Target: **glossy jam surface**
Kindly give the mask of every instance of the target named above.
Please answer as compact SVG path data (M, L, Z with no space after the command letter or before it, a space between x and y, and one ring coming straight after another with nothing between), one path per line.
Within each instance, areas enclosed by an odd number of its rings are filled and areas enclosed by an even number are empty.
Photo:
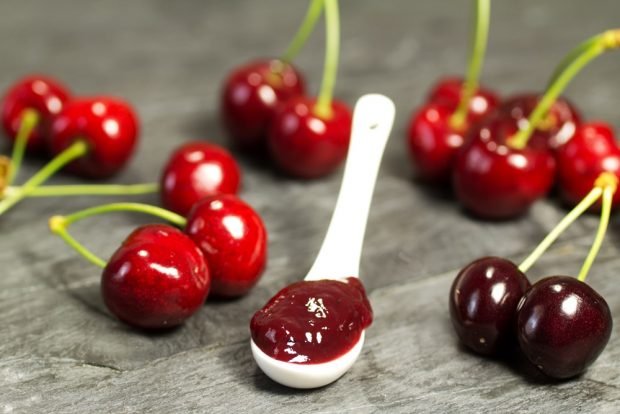
M357 343L361 334L372 322L372 310L363 286L357 278L350 277L342 281L332 280L304 281L292 284L278 292L266 305L253 316L250 327L253 341L264 353L278 360L292 363L311 364L328 362L345 354Z

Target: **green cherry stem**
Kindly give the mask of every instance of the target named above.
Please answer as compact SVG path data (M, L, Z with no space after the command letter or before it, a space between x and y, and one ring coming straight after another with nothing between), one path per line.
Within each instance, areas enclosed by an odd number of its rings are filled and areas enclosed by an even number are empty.
M293 39L282 56L281 60L289 64L293 61L305 44L309 36L312 32L321 13L323 8L324 0L312 0L307 11L303 21Z
M160 187L158 183L142 183L144 184L121 185L112 184L108 185L97 184L89 185L53 185L36 187L29 192L28 197L50 197L57 196L94 195L136 195L149 194L158 192ZM15 186L6 187L4 194L8 197L17 192L22 191L23 187Z
M607 188L615 188L617 180L614 174L605 172L598 177L593 188L549 233L523 262L517 267L525 274L531 267L572 223L596 202L601 196Z
M74 160L84 155L88 152L89 148L86 142L82 140L78 140L58 155L41 169L24 184L19 191L14 192L9 196L0 201L0 216L24 198L28 196L33 190L42 184L65 165Z
M471 99L475 94L478 87L480 74L485 54L487 42L490 17L490 0L474 0L475 8L475 23L472 40L472 49L469 58L467 75L461 93L461 98L458 107L449 120L450 125L456 129L462 128L466 120Z
M332 105L333 92L337 75L338 67L340 40L340 28L338 0L324 0L326 31L326 49L323 76L319 94L313 111L321 118L330 118L332 115Z
M68 227L74 223L87 218L107 213L125 211L138 212L158 217L164 220L172 223L182 228L186 226L187 220L183 217L171 211L155 206L138 203L112 203L89 208L75 212L66 216L57 215L49 218L49 227L51 232L58 236L84 258L95 265L102 268L106 267L106 262L92 252L69 234Z
M544 94L530 115L528 120L527 127L517 132L510 138L508 142L510 146L516 149L521 149L525 148L530 137L544 118L555 101L564 90L570 81L591 61L598 56L607 51L620 47L620 29L613 29L602 33L587 40L568 53L555 71Z
M616 185L611 185L604 188L602 199L602 207L599 225L594 241L578 275L578 280L584 282L594 261L598 254L608 227L611 211L613 196L616 189Z
M6 181L6 185L11 185L16 177L21 167L22 161L25 153L28 140L32 132L39 122L40 118L38 112L33 109L27 108L22 113L20 126L16 136L11 156L11 160L8 171L8 175Z

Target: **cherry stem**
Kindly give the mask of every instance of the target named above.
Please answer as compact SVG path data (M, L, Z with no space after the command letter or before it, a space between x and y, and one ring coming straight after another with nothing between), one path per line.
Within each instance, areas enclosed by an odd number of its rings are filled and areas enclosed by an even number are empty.
M451 127L458 129L462 128L466 120L471 99L473 98L478 88L480 74L485 54L488 35L490 16L490 0L474 0L475 6L475 24L472 39L472 49L469 58L467 75L461 91L461 96L459 104L456 110L452 115L449 121Z
M526 273L533 265L569 226L598 200L604 192L604 190L612 186L615 190L617 179L613 173L605 172L599 175L595 182L594 187L551 231L522 263L518 267L521 272Z
M568 53L554 72L547 88L544 94L530 115L528 120L527 127L514 134L509 140L509 145L516 149L521 149L525 148L529 139L544 118L555 101L564 90L570 81L592 60L606 51L615 49L620 47L620 28L606 31L587 40Z
M51 232L58 236L84 258L95 265L104 268L108 263L96 255L69 234L68 227L72 224L81 220L91 217L112 212L127 211L138 212L151 215L172 223L180 227L186 227L187 221L185 218L171 211L155 206L138 203L112 203L89 208L75 212L66 216L55 215L49 219L49 227Z
M15 139L11 156L11 161L9 165L8 174L6 181L6 185L11 185L19 172L26 149L28 141L32 132L39 122L40 119L39 114L36 110L28 108L22 112L21 117L20 126Z
M63 196L86 195L139 195L159 192L159 184L155 183L142 183L144 184L120 185L102 185L98 184L88 185L54 185L37 187L29 192L28 197L42 197ZM5 196L9 196L14 193L21 191L23 187L16 186L6 187Z
M290 64L293 61L305 44L309 36L312 32L315 26L317 21L321 14L323 7L324 0L312 0L302 23L290 44L287 48L281 59L282 61Z
M0 216L28 195L47 180L55 173L70 162L86 154L89 150L88 144L82 140L77 140L42 168L24 184L19 191L14 192L0 202Z
M323 77L317 101L314 107L314 111L316 115L322 118L330 118L332 115L332 105L333 92L337 75L340 43L340 29L338 0L324 0L326 33L326 47Z
M578 275L578 280L584 282L594 261L598 254L607 230L610 218L613 196L616 190L617 182L612 185L606 186L603 191L601 215L599 225L594 241Z

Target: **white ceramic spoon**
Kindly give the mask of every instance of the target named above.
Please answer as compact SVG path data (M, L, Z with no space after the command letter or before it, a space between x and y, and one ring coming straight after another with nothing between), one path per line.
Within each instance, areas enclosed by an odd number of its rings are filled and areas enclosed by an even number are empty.
M353 116L352 133L342 184L334 212L325 238L317 258L304 280L308 281L326 279L343 279L349 277L358 277L361 252L368 214L376 179L384 149L391 130L395 114L394 102L382 95L370 94L361 97L356 103ZM315 388L327 385L342 376L353 364L360 354L364 341L364 331L359 340L346 354L328 362L315 364L302 364L279 361L266 354L251 340L251 347L254 358L265 374L275 381L292 388Z

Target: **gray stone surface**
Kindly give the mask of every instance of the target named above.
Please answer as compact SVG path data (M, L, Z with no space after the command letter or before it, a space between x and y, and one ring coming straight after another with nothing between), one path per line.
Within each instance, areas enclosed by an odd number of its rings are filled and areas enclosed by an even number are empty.
M474 357L458 346L447 315L447 291L457 269L478 256L493 254L521 260L565 212L552 201L538 202L527 216L509 223L491 224L468 219L451 199L413 184L403 143L407 118L439 75L463 72L467 51L468 1L342 0L342 60L336 95L352 104L361 93L382 92L394 98L399 112L377 187L366 240L361 273L377 315L361 357L349 373L333 385L314 391L291 391L272 382L256 368L249 351L248 319L275 291L305 275L322 240L339 185L340 173L316 182L298 182L279 177L268 168L243 159L244 187L242 195L264 216L270 235L270 265L256 290L238 301L209 303L182 328L164 335L147 335L129 329L106 313L98 292L99 271L84 262L46 231L46 220L51 214L68 212L104 201L96 198L29 200L0 219L0 410L5 413L262 412L284 413L401 412L617 412L620 398L620 338L615 327L607 349L583 377L565 383L549 384L525 372L522 363L505 364ZM2 90L24 73L45 72L63 79L79 94L109 93L123 96L135 104L144 123L143 142L135 161L116 181L129 183L153 180L171 149L190 138L224 142L217 118L217 91L227 70L252 58L281 53L305 10L305 3L280 0L247 1L89 0L3 0L0 5L0 86ZM618 0L525 0L517 2L495 2L484 81L505 93L542 88L556 61L579 40L617 24ZM579 103L587 117L603 118L618 125L618 56L609 55L592 64L569 88L568 95ZM575 224L529 274L533 280L548 274L576 274L586 253L597 225L597 217L587 217ZM620 317L620 252L619 221L615 218L602 252L588 280L609 302L614 318ZM132 228L148 219L121 213L77 225L74 233L96 251L108 255ZM321 78L323 30L318 31L298 60L315 92ZM54 183L78 182L70 176L58 176ZM41 163L29 160L25 173L33 172ZM156 197L140 197L141 201L156 202Z

